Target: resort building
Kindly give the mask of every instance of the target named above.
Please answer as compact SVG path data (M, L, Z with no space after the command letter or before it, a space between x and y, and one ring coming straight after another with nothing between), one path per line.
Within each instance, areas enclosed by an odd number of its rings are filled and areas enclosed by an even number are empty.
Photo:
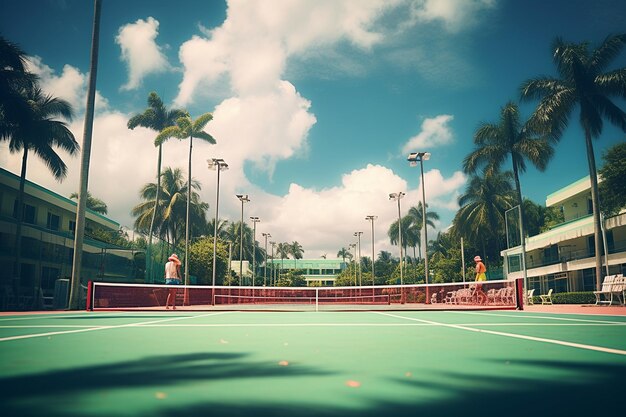
M67 289L72 270L75 221L77 203L28 180L25 181L20 261L21 267L21 277L12 277L13 267L16 260L15 242L17 227L17 205L20 177L0 167L0 262L7 267L4 274L0 275L0 309L16 308L41 307L42 300L49 307L56 301L62 303L56 307L64 308L67 294L62 294L62 300L53 300L56 282L60 279L65 280L63 288ZM118 233L121 227L118 223L100 214L87 209L86 214L85 237L83 251L82 280L116 280L116 277L129 277L137 272L134 260L135 254L118 246L100 241L93 237L103 233Z
M295 270L301 270L305 273L303 275L308 285L333 286L335 280L340 273L347 267L347 263L340 259L273 259L275 260L268 259L268 277L275 271L276 276Z
M596 266L590 180L588 176L572 184L547 196L546 207L556 207L563 214L564 222L543 233L526 238L526 265L528 281L528 289L535 289L535 295L547 293L550 288L556 293L567 292L592 291L596 289L595 270ZM603 220L603 239L607 254L602 256L602 275L626 273L626 210L622 210L618 215ZM516 246L500 252L504 258L505 273L508 279L523 278L521 262L521 246Z

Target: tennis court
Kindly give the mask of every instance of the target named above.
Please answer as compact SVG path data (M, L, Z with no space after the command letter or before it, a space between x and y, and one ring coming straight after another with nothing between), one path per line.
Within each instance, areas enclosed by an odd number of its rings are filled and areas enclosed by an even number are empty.
M3 416L244 416L301 415L308 416L455 415L576 415L617 412L624 409L623 382L626 371L626 316L611 316L531 313L522 311L369 311L351 312L152 311L146 312L75 312L0 316L0 392Z

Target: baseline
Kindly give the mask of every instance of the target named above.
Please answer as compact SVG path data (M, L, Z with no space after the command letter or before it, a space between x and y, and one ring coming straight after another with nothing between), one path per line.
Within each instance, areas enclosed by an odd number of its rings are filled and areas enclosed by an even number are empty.
M230 313L230 312L225 311L223 312L212 312L207 314L192 316L175 317L161 320L156 320L139 323L132 323L120 325L106 326L92 326L87 328L72 330L24 335L0 338L0 342L10 341L14 340L25 339L58 335L86 332L100 330L115 329L140 326L157 323L195 318L205 317Z
M516 334L483 329L478 329L462 325L441 323L428 320L418 319L409 317L401 316L395 314L380 312L371 312L375 314L379 314L391 317L427 323L435 325L469 331L479 333L485 333L494 335L527 340L547 343L582 349L626 356L626 350L615 349L597 346L568 342L555 339L550 339Z
M607 324L626 325L626 321L593 320L593 319L578 318L562 317L546 316L532 315L518 315L499 313L485 313L470 311L464 312L454 311L450 312L457 313L461 313L471 315L494 316L500 317L523 318L531 318L553 320L583 322L598 324Z

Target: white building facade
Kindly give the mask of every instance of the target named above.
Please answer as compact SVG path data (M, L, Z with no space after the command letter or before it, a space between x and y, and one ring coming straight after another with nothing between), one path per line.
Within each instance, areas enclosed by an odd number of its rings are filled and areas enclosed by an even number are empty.
M563 214L564 222L538 235L526 238L526 272L528 283L528 289L536 289L535 294L546 294L550 288L557 292L571 292L592 291L596 289L595 266L594 224L592 212L590 179L586 177L551 194L546 199L546 207L555 207ZM602 257L602 275L626 273L626 210L623 209L618 215L603 220L603 239L606 253ZM515 246L501 252L504 259L504 266L507 279L524 278L521 262L521 246Z

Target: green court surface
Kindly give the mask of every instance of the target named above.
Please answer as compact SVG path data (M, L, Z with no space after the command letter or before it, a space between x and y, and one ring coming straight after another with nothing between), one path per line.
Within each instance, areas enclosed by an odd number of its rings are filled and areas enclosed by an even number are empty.
M436 416L520 416L524 415L569 416L619 413L625 409L626 347L626 316L555 315L512 311L467 312L222 312L152 312L86 312L0 316L0 393L2 416L275 416L387 416L413 415Z

